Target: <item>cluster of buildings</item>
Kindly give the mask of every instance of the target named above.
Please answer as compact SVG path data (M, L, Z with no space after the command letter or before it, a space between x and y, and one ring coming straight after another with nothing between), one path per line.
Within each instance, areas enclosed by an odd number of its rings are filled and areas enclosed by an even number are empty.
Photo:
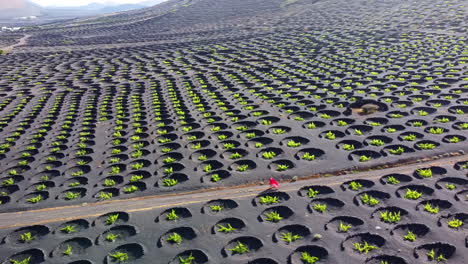
M20 27L10 27L2 26L1 29L2 32L13 32L18 31L22 28Z

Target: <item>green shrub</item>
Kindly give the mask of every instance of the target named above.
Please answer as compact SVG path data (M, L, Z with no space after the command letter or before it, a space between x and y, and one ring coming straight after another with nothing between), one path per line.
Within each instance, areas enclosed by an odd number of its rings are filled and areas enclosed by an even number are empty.
M319 258L314 256L312 256L308 253L306 252L302 252L301 255L301 260L305 263L309 264L313 264L317 262L318 260L319 262Z
M265 197L260 197L260 203L263 204L267 204L267 205L271 204L275 204L279 202L279 198L276 196L263 196Z
M380 249L378 247L374 245L370 245L367 241L364 241L364 243L353 243L355 250L356 250L361 253L367 254L371 251L376 249Z
M174 232L174 233L169 236L166 240L167 241L171 243L172 243L180 245L183 239L182 238L179 234Z
M406 192L404 197L407 199L413 200L417 200L418 199L422 196L422 192L419 192L415 190L412 190L408 188Z
M379 200L377 199L376 199L370 195L366 194L362 195L361 194L360 198L363 204L366 204L370 206L374 206L378 204L379 204Z
M302 236L297 235L299 234L294 234L291 232L287 232L285 233L281 233L281 240L285 241L288 245L289 244L297 240L302 239Z
M236 246L234 248L230 249L228 249L234 253L239 254L240 254L240 255L245 253L249 251L248 247L239 241L238 241Z
M396 223L400 221L401 219L401 212L396 212L382 211L384 212L380 212L380 216L382 221L388 223Z

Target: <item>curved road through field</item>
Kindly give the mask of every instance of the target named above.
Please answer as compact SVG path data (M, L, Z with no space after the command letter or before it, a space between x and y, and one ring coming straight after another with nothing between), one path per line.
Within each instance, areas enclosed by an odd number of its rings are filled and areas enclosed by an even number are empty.
M230 199L248 197L254 197L269 187L265 185L251 185L249 186L241 186L219 189L207 189L191 192L163 195L148 196L123 200L115 200L103 202L91 203L85 203L80 205L7 213L0 214L0 229L50 223L54 222L65 221L82 218L96 217L116 210L130 212L136 212L147 211L159 208L165 208L184 205L202 203L212 200L216 197L218 199ZM285 182L281 183L280 191L295 191L306 185L318 184L331 186L335 185L339 185L346 181L353 179L377 179L385 175L392 173L411 173L416 169L431 166L453 166L456 162L468 160L468 154L434 159L429 159L395 167L378 170L374 170L337 176L299 180L295 182Z
M26 44L28 39L32 36L28 34L27 34L20 38L18 42L12 45L6 47L0 48L3 50L7 53L9 53L13 51L15 47L21 46Z

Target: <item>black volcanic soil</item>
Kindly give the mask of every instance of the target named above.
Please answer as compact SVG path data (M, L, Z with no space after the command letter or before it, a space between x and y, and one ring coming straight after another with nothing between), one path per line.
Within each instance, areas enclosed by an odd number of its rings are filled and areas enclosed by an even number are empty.
M458 186L453 190L435 187L440 180L436 177L419 179L409 173L404 175L407 182L388 184L387 179L396 176L386 175L374 180L358 180L329 185L305 185L293 191L267 191L255 197L227 199L217 199L204 203L132 212L115 211L98 217L0 230L1 237L0 254L7 264L9 259L21 260L30 256L38 263L71 263L75 261L86 263L114 263L109 255L120 252L128 254L131 263L181 263L179 257L185 259L191 255L196 258L193 263L302 263L301 257L304 252L320 259L317 263L359 263L380 263L385 260L391 263L431 263L427 254L434 250L436 257L447 258L446 263L462 263L466 256L467 197L456 195L467 191L466 186ZM426 186L435 190L431 194L414 200L397 195L402 187L416 190L415 186ZM440 178L465 179L464 171L445 166L439 168L447 171ZM400 220L393 222L385 221L380 214L386 211L400 214ZM368 252L357 252L355 243L366 244L379 247ZM278 212L283 218L276 222L266 220L265 215L272 212ZM235 254L232 250L239 242L250 250L244 254ZM378 201L374 205L365 204L363 197L367 194ZM350 186L352 182L361 182L361 187L354 190L342 187ZM315 210L313 204L327 204L324 212ZM176 242L167 239L177 233L183 240ZM27 241L20 240L25 233L30 233L34 239ZM291 242L284 239L287 232L296 237ZM62 253L71 245L73 254L67 256ZM63 230L67 226L72 226L75 232L68 233ZM448 222L461 222L459 227L450 227ZM221 232L220 227L232 227L231 232ZM431 213L426 210L427 205L440 211ZM406 238L410 232L415 235L415 241ZM109 234L117 235L113 242L107 239ZM268 203L265 197L277 197ZM168 217L173 211L178 218ZM114 221L110 220L109 216L115 216Z
M335 0L312 1L252 0L171 0L155 7L85 20L75 20L25 29L23 42L10 53L0 56L0 212L11 212L155 195L255 183L272 177L282 180L388 166L429 158L439 158L467 152L468 107L467 6L463 1L396 0L367 2ZM461 162L453 168L440 164L406 173L387 175L375 181L357 179L334 186L305 186L296 192L278 193L278 203L268 204L272 198L264 194L251 199L221 200L214 196L212 202L173 208L179 218L171 222L172 208L138 213L119 212L115 224L105 224L108 215L66 223L37 224L20 230L4 230L0 253L4 264L30 258L30 263L114 263L109 254L128 253L129 263L177 263L181 262L204 263L301 263L303 256L316 254L322 263L422 263L435 262L462 263L466 253L467 162ZM303 238L289 244L281 240L279 230L287 230ZM21 36L1 33L0 46L15 44ZM241 242L252 249L244 255L231 250ZM238 229L228 235L218 230L217 224ZM181 231L182 244L164 240ZM409 230L419 237L413 243L403 237ZM61 229L72 224L77 231L67 235ZM113 242L105 240L111 231L118 235ZM32 241L21 241L23 233L31 233ZM365 243L379 247L366 253ZM349 224L354 226L346 232L336 232Z

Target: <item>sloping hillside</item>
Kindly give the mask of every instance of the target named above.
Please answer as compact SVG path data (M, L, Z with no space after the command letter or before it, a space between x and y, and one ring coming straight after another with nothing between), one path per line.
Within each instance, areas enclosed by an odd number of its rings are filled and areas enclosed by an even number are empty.
M10 18L30 16L37 16L41 15L42 11L41 7L30 2L25 0L0 0L0 19L5 19Z

